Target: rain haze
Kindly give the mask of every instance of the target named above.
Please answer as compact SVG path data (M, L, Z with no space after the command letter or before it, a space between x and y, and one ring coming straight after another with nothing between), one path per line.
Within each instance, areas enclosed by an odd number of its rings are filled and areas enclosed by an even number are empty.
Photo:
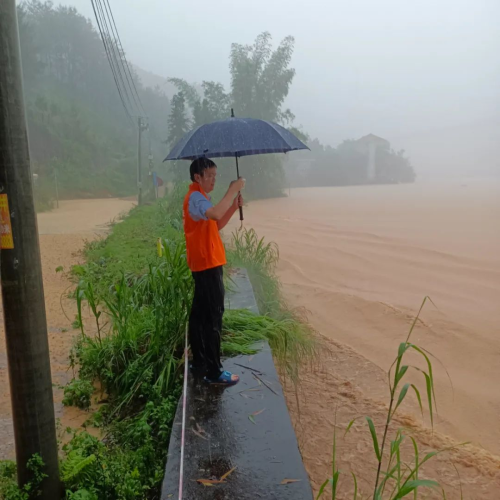
M270 31L276 44L287 35L295 36L295 49L291 65L297 71L286 103L296 116L296 123L312 138L318 138L322 143L337 146L343 139L355 139L370 133L386 138L394 148L407 150L419 178L435 177L500 175L500 64L500 33L497 22L500 17L500 2L493 0L451 0L410 2L358 0L349 2L261 0L245 3L222 0L216 2L147 0L140 2L128 1L114 2L116 20L128 58L137 66L163 77L181 77L193 83L208 80L218 81L229 87L228 57L231 43L251 44L259 32ZM93 20L90 2L85 0L69 0L63 4L73 5Z

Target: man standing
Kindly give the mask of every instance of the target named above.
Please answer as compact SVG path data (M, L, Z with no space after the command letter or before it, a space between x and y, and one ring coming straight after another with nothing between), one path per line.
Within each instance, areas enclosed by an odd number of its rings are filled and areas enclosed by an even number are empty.
M239 377L222 369L220 354L222 319L224 311L224 300L223 267L226 263L225 250L219 233L227 224L239 207L244 204L240 191L244 188L245 180L241 179L231 182L227 192L220 202L214 206L211 201L209 194L215 187L217 168L214 162L206 158L200 158L193 161L190 167L190 175L192 183L184 200L183 214L187 253L187 261L195 282L195 289L189 322L189 338L192 354L191 370L195 373L204 376L205 381L212 384L231 385L238 383Z

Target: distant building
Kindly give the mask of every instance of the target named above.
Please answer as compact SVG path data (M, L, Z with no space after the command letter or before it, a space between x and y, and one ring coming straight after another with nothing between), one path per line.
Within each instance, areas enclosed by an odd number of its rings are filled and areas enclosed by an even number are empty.
M370 182L374 180L376 175L376 150L379 148L386 149L390 149L390 143L386 140L375 135L371 133L357 140L356 142L359 151L367 156L367 178Z

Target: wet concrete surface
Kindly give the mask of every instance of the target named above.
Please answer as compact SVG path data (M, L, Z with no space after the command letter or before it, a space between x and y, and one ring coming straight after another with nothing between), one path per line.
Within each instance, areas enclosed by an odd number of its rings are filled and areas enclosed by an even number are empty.
M267 342L258 344L258 354L236 357L224 360L224 368L240 375L240 383L233 387L208 386L201 380L190 375L188 381L184 470L184 500L248 500L253 499L286 500L309 500L313 497L309 479L304 467L270 349ZM179 499L179 481L182 417L182 401L178 406L169 447L169 454L162 492L162 499ZM255 300L246 273L236 275L234 291L229 298L232 308L239 308L242 303L248 308L256 310ZM241 291L244 295L241 300L237 297ZM212 481L219 481L230 472L222 483Z

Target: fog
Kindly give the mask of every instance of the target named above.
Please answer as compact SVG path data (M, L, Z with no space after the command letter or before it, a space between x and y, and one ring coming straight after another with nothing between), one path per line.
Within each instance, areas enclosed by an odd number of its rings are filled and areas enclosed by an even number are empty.
M295 124L312 137L335 147L342 140L372 133L387 139L395 149L405 148L420 178L476 175L497 175L500 170L500 61L498 54L500 47L500 2L496 0L423 0L416 2L357 0L350 2L257 0L244 4L230 0L211 2L192 0L169 2L163 0L123 1L110 1L128 59L140 67L163 77L180 77L192 82L215 80L229 86L228 58L231 42L250 43L265 29L271 33L276 44L285 36L292 35L296 41L292 65L297 70L286 104L296 116ZM89 0L63 0L62 5L72 5L95 22Z

